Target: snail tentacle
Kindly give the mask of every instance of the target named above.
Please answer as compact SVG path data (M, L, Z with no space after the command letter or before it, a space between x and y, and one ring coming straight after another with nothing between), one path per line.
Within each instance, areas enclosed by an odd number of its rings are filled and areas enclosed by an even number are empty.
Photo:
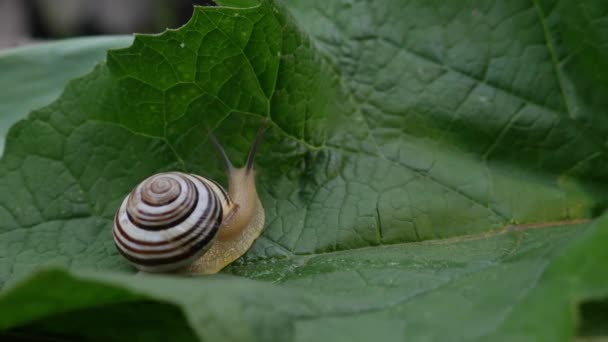
M234 168L230 160L225 151L221 145L218 141L214 134L210 131L208 134L209 139L212 143L216 149L222 160L225 170L229 175L230 171L234 169Z
M258 130L256 134L256 137L250 148L248 155L246 164L245 168L248 174L253 168L253 165L255 157L256 156L258 147L261 141L261 139L266 128L268 123L268 119L266 118Z

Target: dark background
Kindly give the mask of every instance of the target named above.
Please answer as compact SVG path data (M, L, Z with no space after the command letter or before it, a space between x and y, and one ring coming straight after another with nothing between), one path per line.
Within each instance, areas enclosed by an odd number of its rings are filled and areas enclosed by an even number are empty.
M83 0L0 0L0 49L8 48L39 41L71 37L110 34L158 33L167 28L176 28L184 24L191 16L193 5L214 5L212 0L101 0L97 1Z

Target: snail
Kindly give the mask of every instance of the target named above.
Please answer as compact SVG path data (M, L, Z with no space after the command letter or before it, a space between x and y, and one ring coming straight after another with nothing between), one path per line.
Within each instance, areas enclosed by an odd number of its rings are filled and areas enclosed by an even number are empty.
M265 218L264 209L257 195L253 165L258 146L268 121L263 122L249 151L246 164L243 168L234 168L226 153L214 136L209 133L209 138L221 157L228 177L229 187L227 192L217 182L197 175L180 172L168 172L156 174L139 183L123 201L115 216L112 230L114 242L119 252L133 265L142 272L175 272L195 275L216 273L245 253L262 232Z

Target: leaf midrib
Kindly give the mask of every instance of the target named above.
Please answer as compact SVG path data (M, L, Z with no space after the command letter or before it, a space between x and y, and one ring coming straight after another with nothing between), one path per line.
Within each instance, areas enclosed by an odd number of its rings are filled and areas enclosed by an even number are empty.
M423 245L421 246L432 245L446 245L491 238L515 232L539 229L547 229L565 227L572 228L592 222L592 219L575 219L573 220L553 221L541 222L529 224L509 224L494 230L478 233L462 235L445 238L432 239L417 241L408 241L392 243L386 243L346 249L340 249L328 251L304 253L295 253L286 248L274 241L262 236L261 238L276 244L276 245L289 252L289 255L264 258L258 258L247 261L243 264L253 263L254 264L259 260L283 260L292 259L303 257L313 258L318 256L346 254L351 252L372 249L388 249L402 246Z

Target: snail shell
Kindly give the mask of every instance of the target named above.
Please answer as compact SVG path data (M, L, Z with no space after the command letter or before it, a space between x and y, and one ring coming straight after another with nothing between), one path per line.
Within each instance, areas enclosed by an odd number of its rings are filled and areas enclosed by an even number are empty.
M224 213L230 205L230 200L225 190L214 182L199 176L177 172L155 174L139 184L122 203L115 217L113 233L115 243L120 253L130 262L141 270L149 272L163 272L173 270L193 262L209 249L222 223Z
M217 272L244 254L262 232L265 218L264 210L256 190L253 163L261 137L266 125L266 120L257 133L256 138L250 149L245 168L234 168L225 152L212 135L209 136L222 158L229 179L229 191L227 192L217 183L201 176L179 172L160 173L146 179L134 188L123 201L115 216L113 231L113 238L119 252L133 265L141 271L152 272L180 271L189 274L209 274Z

